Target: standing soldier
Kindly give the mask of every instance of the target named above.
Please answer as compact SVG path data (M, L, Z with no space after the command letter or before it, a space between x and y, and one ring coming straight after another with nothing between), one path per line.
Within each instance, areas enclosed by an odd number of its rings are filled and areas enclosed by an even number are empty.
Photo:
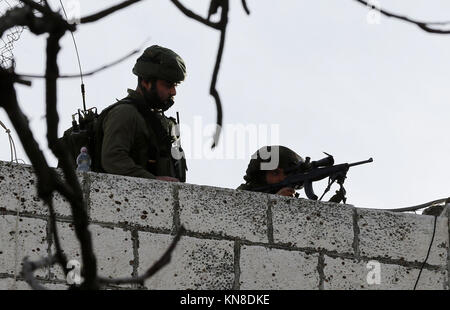
M145 50L141 57L139 57L133 69L133 73L138 77L138 84L136 90L128 89L128 96L104 110L100 116L97 136L99 140L98 146L100 155L101 169L107 173L176 182L185 180L186 163L184 158L174 158L173 146L177 138L174 132L175 120L165 116L164 112L173 105L177 85L186 78L186 69L183 59L170 49L154 45ZM175 151L180 151L180 147Z

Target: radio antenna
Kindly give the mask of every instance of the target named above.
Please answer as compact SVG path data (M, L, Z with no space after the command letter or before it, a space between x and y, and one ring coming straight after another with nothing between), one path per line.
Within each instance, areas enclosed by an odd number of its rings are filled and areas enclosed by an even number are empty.
M82 69L80 59L78 48L76 42L73 31L71 30L70 30L74 45L77 57L80 74L81 84L81 90L83 105L83 110L85 113L87 109L86 109L85 90L85 85L84 85ZM64 6L62 2L62 0L59 0L60 3L66 19L68 22L68 17Z

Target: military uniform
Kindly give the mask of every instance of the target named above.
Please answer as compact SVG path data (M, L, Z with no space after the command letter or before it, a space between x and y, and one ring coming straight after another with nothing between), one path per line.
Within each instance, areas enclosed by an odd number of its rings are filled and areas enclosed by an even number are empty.
M162 112L151 110L138 92L128 89L129 96L117 103L111 109L103 120L102 127L104 133L101 154L101 162L102 168L105 172L123 175L153 179L157 176L167 176L176 177L173 160L171 154L172 143L175 141L176 137L172 136L172 129L175 124L174 120L165 116Z
M183 61L180 56L168 49L155 45L146 49L133 68L133 73L138 76L140 92L129 89L127 97L105 109L100 116L97 135L100 147L99 151L102 170L108 173L153 179L159 176L166 176L176 178L184 182L186 166L184 157L180 160L174 159L172 155L172 146L177 138L174 134L175 119L164 116L164 112L173 105L173 100L169 99L162 101L156 93L156 81L161 80L176 84L184 80L186 73L186 69ZM151 90L142 89L141 80L151 81ZM177 150L182 152L181 147L177 146Z

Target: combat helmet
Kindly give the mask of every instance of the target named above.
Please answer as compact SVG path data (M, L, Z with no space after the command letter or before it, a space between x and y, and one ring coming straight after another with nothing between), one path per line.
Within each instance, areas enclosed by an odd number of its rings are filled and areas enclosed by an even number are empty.
M247 169L244 179L248 184L256 184L260 185L265 183L264 177L266 172L260 168L262 168L261 163L270 162L272 158L267 154L275 154L275 152L278 152L279 158L277 168L287 169L297 165L300 163L304 162L304 159L292 150L284 146L274 145L270 146L261 147L257 152L253 154Z
M154 78L176 83L183 81L186 76L186 67L182 58L177 54L171 50L157 45L154 45L147 48L137 60L135 65L133 68L133 73L139 77L146 79L150 79Z

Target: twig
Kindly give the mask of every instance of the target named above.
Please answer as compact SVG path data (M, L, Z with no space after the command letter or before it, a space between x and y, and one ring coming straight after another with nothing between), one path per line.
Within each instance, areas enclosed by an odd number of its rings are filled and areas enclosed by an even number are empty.
M216 88L216 85L224 48L226 31L228 22L229 0L211 0L210 8L209 10L208 19L205 19L184 7L178 0L171 0L185 15L206 25L212 28L219 30L221 33L218 51L210 86L210 94L215 100L217 112L216 130L213 136L213 143L211 148L215 148L218 144L219 137L221 131L223 118L222 105L219 93ZM221 7L221 17L219 22L214 23L209 21L211 14L216 14L218 7ZM249 13L245 1L242 1L245 10Z
M215 148L218 144L218 142L221 130L223 119L222 105L219 93L216 88L217 80L222 58L225 43L227 23L228 21L228 1L226 1L226 6L222 7L221 15L221 20L222 26L220 39L219 46L214 69L211 82L210 89L210 93L214 98L216 103L217 113L216 130L213 137L213 143L211 148Z
M249 14L250 16L250 12L247 5L246 0L242 0L241 3L242 1L242 5L244 9L248 16Z
M104 10L95 14L81 18L80 21L81 24L90 23L96 21L109 15L117 11L129 6L133 4L142 1L140 0L128 0Z
M55 249L56 251L55 256L57 260L61 266L63 270L66 277L69 271L67 268L67 260L66 256L63 252L60 241L57 228L56 221L56 217L53 205L53 201L52 198L51 198L46 201L47 206L48 204L50 219L50 227L52 236L55 243Z
M126 55L108 64L106 64L98 68L83 74L83 77L90 76L100 72L109 68L122 62L141 51L141 49L137 49L132 51ZM16 78L23 78L21 77L30 78L46 78L46 76L44 75L26 74L16 73ZM57 78L79 78L81 74L65 74L63 75L58 75Z
M421 28L423 30L430 33L443 34L449 34L450 30L442 30L430 28L429 25L449 25L450 23L450 22L430 22L420 21L409 18L409 17L396 14L389 12L380 8L374 8L377 10L382 14L388 17L389 17L405 21L406 22L414 24ZM366 1L362 0L355 0L363 5L371 7L372 5Z
M171 0L174 5L183 13L188 17L193 19L205 25L215 29L219 30L221 29L220 24L220 22L212 22L200 16L187 8L177 0Z

